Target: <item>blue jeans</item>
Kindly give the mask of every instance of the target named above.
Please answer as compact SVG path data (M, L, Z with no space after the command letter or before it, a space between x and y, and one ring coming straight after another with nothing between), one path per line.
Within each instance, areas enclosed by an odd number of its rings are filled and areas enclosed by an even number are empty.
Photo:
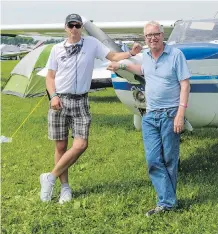
M142 128L143 140L146 154L146 158L148 166L148 170L150 178L158 196L158 201L157 206L163 206L169 208L176 206L176 190L177 178L178 166L179 154L180 134L174 133L173 126L174 128L174 117L176 116L178 108L171 108L158 110L149 112L143 115L142 122Z

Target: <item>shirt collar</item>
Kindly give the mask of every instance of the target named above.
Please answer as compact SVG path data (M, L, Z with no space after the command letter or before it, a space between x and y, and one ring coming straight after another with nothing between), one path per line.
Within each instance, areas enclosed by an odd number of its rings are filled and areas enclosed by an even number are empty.
M80 40L81 41L75 42L77 43L70 44L71 45L75 46L75 45L79 44L77 45L82 45L82 41L84 40L82 36ZM68 42L67 44L67 40L66 38L63 42L63 46L67 46L65 45L69 46L69 44Z
M164 51L162 52L169 54L171 49L171 47L167 44L164 42Z

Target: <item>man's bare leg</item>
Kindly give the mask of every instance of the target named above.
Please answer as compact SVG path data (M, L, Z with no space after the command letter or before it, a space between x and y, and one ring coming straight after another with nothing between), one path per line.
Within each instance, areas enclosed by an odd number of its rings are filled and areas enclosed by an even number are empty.
M56 177L58 177L64 173L70 166L74 164L83 152L87 149L88 145L88 140L76 137L74 140L73 145L70 149L65 152L55 166L51 173Z
M55 166L67 150L68 140L68 139L64 140L56 140L55 143ZM68 169L66 169L59 177L61 184L68 183Z
M64 177L62 174L65 173L70 166L76 162L79 157L86 149L88 145L88 140L87 140L80 138L75 138L73 144L73 146L62 155L52 171L52 173L44 173L40 175L40 180L41 188L40 197L42 201L49 201L51 200L53 188L57 177L61 177L61 181L63 176L63 181L65 180L66 182L66 175L64 174ZM67 185L61 192L61 196L59 200L59 204L64 202L69 201L72 199L72 193L68 191L69 185ZM63 147L62 150L64 149ZM59 155L60 151L58 154ZM67 194L66 192L67 189Z

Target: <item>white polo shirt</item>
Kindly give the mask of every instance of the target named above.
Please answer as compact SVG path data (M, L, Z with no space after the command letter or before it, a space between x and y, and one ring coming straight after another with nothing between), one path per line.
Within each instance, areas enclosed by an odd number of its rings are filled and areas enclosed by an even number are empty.
M93 70L94 66L94 61L96 57L102 60L107 56L110 51L106 46L99 41L93 37L88 36L83 38L83 46L81 50L78 55L74 55L70 57L67 57L66 49L65 49L64 44L66 41L54 45L51 51L46 67L49 69L56 71L55 80L55 84L56 92L60 93L83 94L89 91L91 83ZM82 44L82 40L77 43ZM68 46L67 43L65 46Z

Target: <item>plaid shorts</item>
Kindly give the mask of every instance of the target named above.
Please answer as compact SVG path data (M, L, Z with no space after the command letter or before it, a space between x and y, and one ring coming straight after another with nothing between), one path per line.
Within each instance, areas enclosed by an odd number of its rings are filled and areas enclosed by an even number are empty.
M63 140L68 138L69 129L72 129L72 137L77 137L85 139L88 139L89 132L89 128L91 123L91 115L89 109L88 94L84 96L75 97L75 95L60 94L59 96L61 100L63 107L61 110L54 110L50 108L48 114L48 138L52 140Z

